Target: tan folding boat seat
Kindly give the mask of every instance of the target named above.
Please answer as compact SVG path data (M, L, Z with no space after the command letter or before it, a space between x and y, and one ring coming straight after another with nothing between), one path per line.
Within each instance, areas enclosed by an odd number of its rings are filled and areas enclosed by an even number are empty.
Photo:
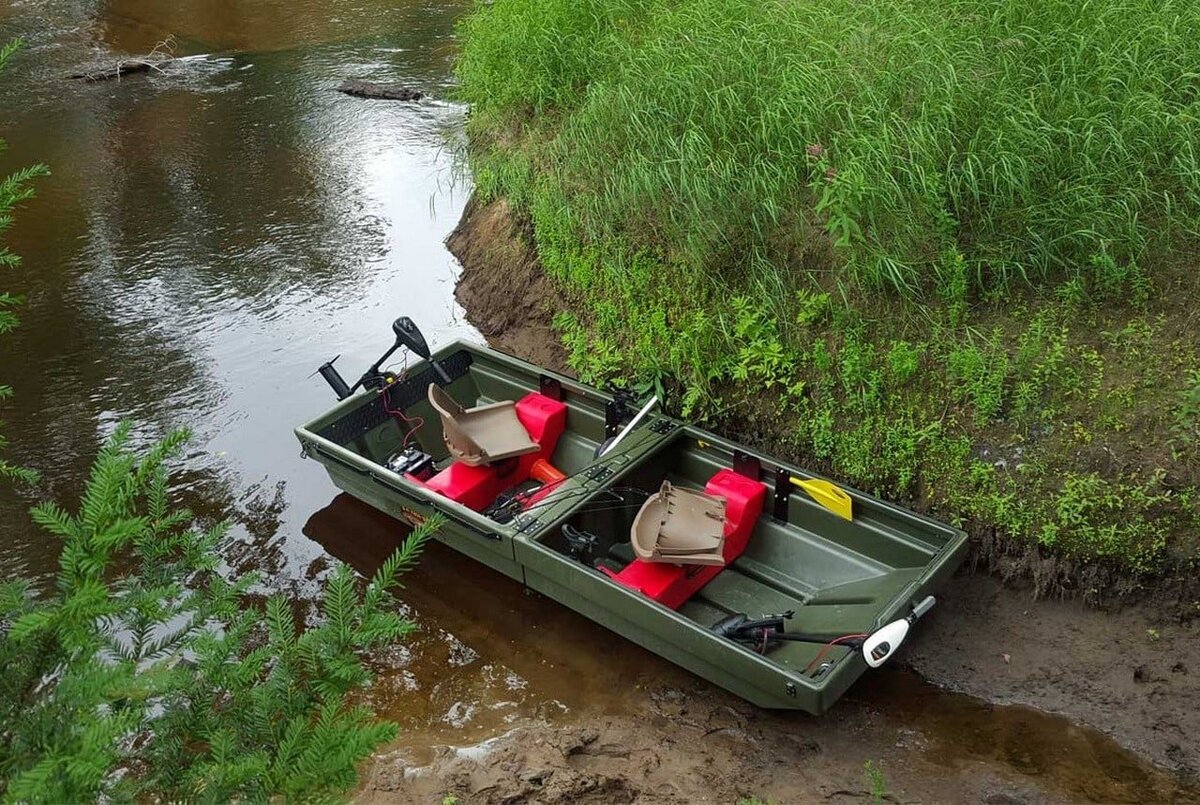
M441 418L444 442L454 458L472 467L540 451L540 445L532 440L517 415L513 401L504 401L465 409L436 384L431 383L428 389L428 400Z
M665 479L659 491L648 498L637 514L631 529L631 542L635 554L644 561L679 564L724 566L725 562L723 555L726 500L700 492L674 487Z

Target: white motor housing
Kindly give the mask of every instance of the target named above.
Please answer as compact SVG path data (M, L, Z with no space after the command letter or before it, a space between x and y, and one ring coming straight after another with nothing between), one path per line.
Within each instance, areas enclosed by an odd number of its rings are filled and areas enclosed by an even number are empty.
M914 606L907 617L888 624L871 634L862 644L862 653L865 660L871 668L878 668L892 656L906 637L911 624L928 612L936 603L934 596L928 596Z
M864 642L862 648L862 653L868 665L873 668L879 668L897 650L905 638L910 628L910 623L908 619L902 619L893 622L881 628L869 636Z

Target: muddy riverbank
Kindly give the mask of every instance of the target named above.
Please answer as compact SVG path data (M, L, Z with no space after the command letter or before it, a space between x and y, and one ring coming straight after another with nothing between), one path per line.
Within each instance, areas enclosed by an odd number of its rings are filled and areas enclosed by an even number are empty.
M1075 601L1035 600L1028 590L1006 586L990 575L965 571L953 580L936 611L899 659L912 672L868 675L832 714L817 720L760 712L702 683L662 688L651 685L632 705L633 712L586 725L522 727L483 750L447 750L430 764L412 768L396 757L377 768L370 791L462 791L492 801L526 798L568 801L590 791L602 799L682 801L758 794L785 802L864 797L863 767L868 759L890 768L889 792L898 801L1190 801L1199 796L1193 782L1200 771L1200 749L1190 737L1200 733L1200 644L1194 624L1164 619L1157 608L1100 610ZM497 348L562 368L550 322L560 298L541 291L547 283L530 248L528 229L499 201L484 206L471 202L448 244L464 266L456 294L468 317ZM923 686L917 675L932 685L970 695L953 696ZM396 767L409 768L407 782L396 786ZM622 747L615 752L588 750L592 745ZM578 749L569 734L589 738Z

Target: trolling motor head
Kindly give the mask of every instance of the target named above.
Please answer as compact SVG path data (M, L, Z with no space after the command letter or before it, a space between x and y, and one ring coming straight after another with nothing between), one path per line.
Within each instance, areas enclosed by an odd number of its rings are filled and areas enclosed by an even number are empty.
M446 384L452 383L452 379L444 369L441 364L433 359L425 338L413 320L406 316L402 316L393 321L392 328L396 336L396 342L383 359L376 363L376 367L400 346L404 346L419 357L429 362L441 381Z
M871 668L878 668L893 655L905 638L912 624L931 609L937 601L933 596L928 596L917 604L906 617L890 623L875 631L864 640L861 648L864 659Z
M349 397L358 387L382 389L396 379L379 369L383 363L398 349L403 346L430 363L442 382L448 384L452 380L441 365L431 357L431 352L423 335L413 320L406 316L402 316L393 321L392 328L396 338L393 344L362 376L352 387L348 385L333 365L340 355L328 361L317 370L330 386L339 400Z
M392 324L392 329L396 336L396 345L403 345L420 357L426 360L430 360L431 352L423 335L412 319L406 316L400 316Z

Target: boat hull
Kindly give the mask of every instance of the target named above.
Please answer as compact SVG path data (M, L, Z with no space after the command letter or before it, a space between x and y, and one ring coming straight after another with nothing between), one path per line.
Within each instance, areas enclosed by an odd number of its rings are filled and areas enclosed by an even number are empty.
M715 469L733 465L771 467L792 477L815 477L663 415L631 434L620 451L597 471L591 454L606 435L605 418L613 397L493 350L459 342L435 353L434 360L468 364L447 388L470 400L517 399L527 392L553 387L569 405L568 432L554 454L555 464L567 469L573 489L528 515L502 525L383 467L382 454L393 447L389 424L364 415L370 395L354 396L296 431L306 455L322 463L338 488L404 523L412 525L439 513L446 521L434 538L649 650L762 707L801 710L824 713L868 668L860 653L842 650L818 676L807 667L819 647L794 644L764 655L715 634L709 627L723 613L740 610L757 617L773 606L796 608L798 621L811 623L823 633L877 628L908 613L916 602L937 591L963 560L967 547L965 533L850 489L859 516L854 523L843 522L800 493L770 500L745 554L675 611L567 554L560 532L567 522L614 536L608 555L621 558L628 542L626 512L609 513L591 503L614 490L654 486L658 476L698 485ZM422 434L422 446L436 450L436 434ZM414 386L424 382L420 363L414 369Z

